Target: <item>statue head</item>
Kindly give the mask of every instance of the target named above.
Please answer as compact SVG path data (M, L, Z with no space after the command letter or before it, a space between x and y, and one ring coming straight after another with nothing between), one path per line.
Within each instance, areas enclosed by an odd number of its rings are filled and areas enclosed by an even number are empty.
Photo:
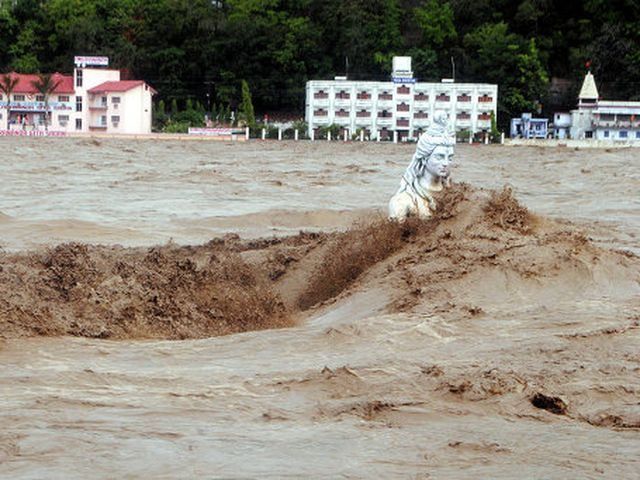
M446 129L449 125L448 126L449 121L449 117L446 111L442 110L435 110L433 118L433 126L439 129Z
M422 171L426 171L434 177L448 177L454 150L455 136L449 129L448 120L448 115L445 111L439 110L434 113L432 125L419 139L415 156L420 163Z
M426 161L426 170L435 177L445 178L449 176L450 172L451 164L454 154L454 146L443 142L437 145L436 145Z

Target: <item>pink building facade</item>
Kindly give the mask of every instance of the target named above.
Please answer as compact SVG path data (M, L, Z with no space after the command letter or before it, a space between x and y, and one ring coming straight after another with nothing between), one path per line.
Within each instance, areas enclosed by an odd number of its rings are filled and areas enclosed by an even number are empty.
M53 74L52 80L56 87L46 98L32 85L38 80L38 75L20 74L13 72L7 75L19 79L9 99L5 92L0 92L0 132L4 134L14 134L37 135L43 132L54 135L75 132L87 133L94 132L132 134L146 134L151 132L152 114L152 97L157 92L145 82L140 80L121 80L121 74L119 70L104 68L98 65L93 66L78 62L78 58L84 59L101 58L105 64L103 57L76 57L76 66L73 75Z

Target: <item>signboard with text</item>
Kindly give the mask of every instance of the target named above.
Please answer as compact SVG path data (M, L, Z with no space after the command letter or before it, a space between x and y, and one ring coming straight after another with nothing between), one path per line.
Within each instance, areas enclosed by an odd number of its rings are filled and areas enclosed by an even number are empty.
M189 135L212 136L226 136L239 134L243 134L246 132L242 129L236 128L189 128L188 131Z
M109 57L93 56L74 56L74 63L76 67L99 66L109 66Z
M400 83L404 84L411 83L416 83L416 79L412 77L393 77L393 82L396 83Z
M66 136L66 132L62 131L55 131L33 130L0 130L0 137L15 136L41 137L61 137Z
M18 102L12 101L9 106L12 111L45 111L45 102ZM73 108L72 103L68 102L49 102L48 107L48 111L59 111L72 110ZM7 102L0 102L0 108L7 108Z

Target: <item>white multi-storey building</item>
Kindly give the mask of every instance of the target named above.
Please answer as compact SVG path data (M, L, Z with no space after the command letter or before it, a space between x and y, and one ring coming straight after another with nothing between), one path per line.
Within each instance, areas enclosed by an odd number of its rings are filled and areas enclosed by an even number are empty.
M411 71L411 57L394 57L392 81L387 82L365 81L350 81L342 76L330 81L316 80L307 82L306 93L305 119L308 124L309 135L316 134L319 128L338 125L342 133L353 134L361 130L368 139L390 139L395 131L399 139L417 137L429 124L429 120L436 110L446 110L456 131L468 131L472 134L489 131L491 127L491 114L496 115L498 87L492 84L458 83L446 79L439 83L416 82Z
M614 101L600 100L594 77L591 72L587 72L579 96L578 108L571 111L571 138L578 139L614 140L623 142L640 141L640 102L632 101Z
M18 81L11 93L11 98L5 98L6 94L0 91L0 131L6 134L35 134L47 131L53 133L82 132L96 132L142 134L151 133L152 105L152 96L157 92L142 80L121 80L120 71L104 68L109 61L104 57L76 57L76 66L73 75L52 74L52 80L55 87L46 100L34 85L39 79L37 75L11 73L7 74ZM45 125L46 115L48 120Z

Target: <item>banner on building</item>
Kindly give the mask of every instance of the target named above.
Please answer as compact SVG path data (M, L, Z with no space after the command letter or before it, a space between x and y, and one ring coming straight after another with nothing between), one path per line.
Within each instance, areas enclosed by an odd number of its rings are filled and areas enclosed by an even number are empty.
M55 131L33 130L0 130L0 137L17 136L40 137L61 137L66 136L66 132L62 131Z
M74 63L76 67L97 66L109 66L109 57L93 56L74 56Z
M226 136L243 134L246 132L240 128L188 128L188 135L213 136Z
M15 102L10 102L9 108L13 111L45 111L45 102L17 102L13 101ZM73 108L71 103L67 102L48 102L48 110L72 110ZM7 102L0 102L0 108L7 108Z

